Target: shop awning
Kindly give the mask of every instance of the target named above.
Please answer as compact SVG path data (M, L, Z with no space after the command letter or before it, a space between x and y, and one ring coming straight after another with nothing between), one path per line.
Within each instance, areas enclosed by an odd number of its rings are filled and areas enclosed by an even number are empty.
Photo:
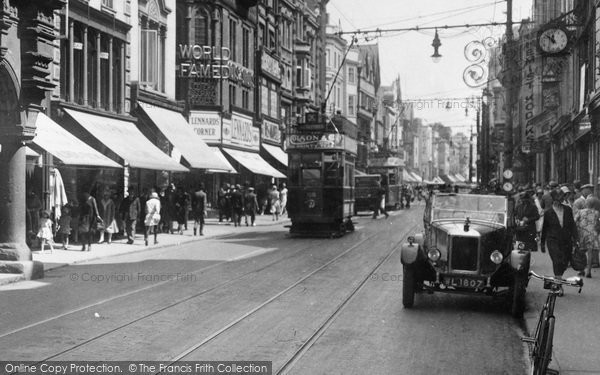
M286 176L278 171L270 165L256 153L251 152L228 149L224 148L223 150L245 167L252 172L256 174L264 175L273 177L278 178L286 178Z
M133 122L106 117L82 112L70 109L64 109L68 114L84 128L109 149L124 160L124 164L128 164L130 167L155 170L176 171L189 171L183 166L159 149L143 135Z
M463 174L457 173L455 174L454 175L455 179L456 179L460 182L465 182L466 180L464 176L461 175Z
M184 117L180 113L146 103L140 102L139 106L148 116L158 129L182 155L192 168L201 169L220 170L223 172L229 172L228 165L224 163L212 152L207 144L197 135Z
M27 145L26 147L26 155L27 157L31 157L36 158L40 156L41 155L29 147Z
M287 167L288 165L288 157L287 153L283 151L280 147L268 145L269 144L263 144L262 147L271 155L283 165Z
M422 182L422 178L415 172L413 171L411 171L409 172L415 182Z
M441 175L439 176L442 181L447 184L452 184L455 182L447 175Z
M453 175L453 176L457 183L458 182L465 182L466 180L461 174L457 173Z
M416 182L414 179L406 169L403 169L402 172L402 181L403 183Z
M229 162L225 156L218 147L209 147L212 152L214 152L217 157L218 158L226 165L228 169L224 171L224 170L220 169L216 170L210 170L209 168L208 172L223 173L233 173L237 174L238 173L235 169Z
M58 159L66 165L74 165L121 168L123 167L94 149L73 135L44 114L39 113L36 120L36 134L33 143Z

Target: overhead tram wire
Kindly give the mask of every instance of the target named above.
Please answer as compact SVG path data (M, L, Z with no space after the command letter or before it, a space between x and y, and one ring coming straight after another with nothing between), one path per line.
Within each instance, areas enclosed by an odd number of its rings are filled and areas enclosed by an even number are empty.
M351 42L348 47L347 47L342 60L339 67L338 68L334 77L326 97L321 105L321 112L324 113L326 112L326 108L328 100L334 87L340 72L344 65L348 54L351 49L352 49L353 45L357 42L357 37L356 39L353 35ZM337 132L337 127L336 130Z
M410 17L389 22L368 26L369 28L385 26L397 24L402 22L409 21L417 20L439 15L446 15L442 19L454 17L462 14L481 9L504 2L506 1L504 0L489 3L476 5L462 8L458 8L453 10L447 11L442 11L414 17ZM342 14L342 15L355 29L359 29L349 21L349 19ZM337 10L341 13L340 9L332 3L331 3ZM434 21L424 21L426 23L430 23ZM456 13L458 14L448 14L451 13Z
M453 25L431 26L417 26L401 28L396 28L382 29L378 28L374 29L346 31L341 31L333 33L333 34L341 36L343 35L360 34L370 34L381 35L381 33L408 31L434 30L436 29L441 30L461 28L466 28L488 26L505 26L505 22L490 22L488 23L462 24ZM513 22L513 24L519 24L530 23L533 21L522 21L518 22Z

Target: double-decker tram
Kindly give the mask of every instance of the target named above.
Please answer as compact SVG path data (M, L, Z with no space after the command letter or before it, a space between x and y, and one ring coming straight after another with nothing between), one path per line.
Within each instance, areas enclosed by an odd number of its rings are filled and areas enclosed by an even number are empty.
M291 220L290 233L294 235L321 236L342 236L345 232L355 230L351 218L354 212L354 170L357 151L356 126L338 115L329 120L320 114L308 114L305 122L292 127L287 137L288 169L288 215Z
M397 157L381 157L369 159L368 174L380 174L382 178L381 184L386 188L385 203L386 209L398 209L403 206L402 199L402 172L404 165L403 161Z

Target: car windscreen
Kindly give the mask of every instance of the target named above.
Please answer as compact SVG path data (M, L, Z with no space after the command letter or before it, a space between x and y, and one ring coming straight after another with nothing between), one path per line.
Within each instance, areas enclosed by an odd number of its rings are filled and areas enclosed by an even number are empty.
M473 220L481 220L494 222L500 224L505 225L507 209L506 198L501 196L479 195L464 195L458 194L456 195L441 195L435 196L432 207L433 220L454 218L455 219L466 219L467 217Z

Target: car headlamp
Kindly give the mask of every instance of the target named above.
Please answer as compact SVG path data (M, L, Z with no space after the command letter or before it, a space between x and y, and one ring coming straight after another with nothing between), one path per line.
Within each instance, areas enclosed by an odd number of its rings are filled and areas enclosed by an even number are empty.
M524 250L525 248L525 243L523 242L519 242L521 241L517 242L517 249L520 250Z
M434 262L439 260L441 256L441 252L436 248L431 248L433 249L429 249L427 254L429 259Z
M499 264L502 262L503 258L503 257L502 253L497 250L494 250L491 254L490 256L490 260L495 264Z

